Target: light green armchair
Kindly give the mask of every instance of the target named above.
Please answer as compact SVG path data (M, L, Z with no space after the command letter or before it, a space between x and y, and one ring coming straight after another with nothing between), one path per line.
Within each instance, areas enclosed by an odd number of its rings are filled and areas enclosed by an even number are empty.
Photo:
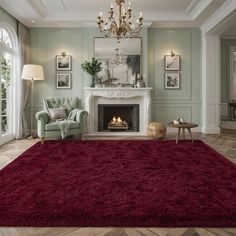
M70 115L70 119L65 119L68 127L68 131L66 133L67 136L72 135L81 134L85 132L86 130L86 124L88 113L87 111L83 110L79 110L79 100L77 97L69 98L65 98L59 97L57 98L49 98L43 99L44 111L40 111L36 113L37 125L37 133L41 140L41 143L43 143L45 138L62 136L61 135L61 131L62 132L61 128L59 126L59 122L56 120L51 119L50 115L49 114L49 110L52 108L64 108L67 116ZM71 120L71 115L69 114L73 113L74 111L74 114Z

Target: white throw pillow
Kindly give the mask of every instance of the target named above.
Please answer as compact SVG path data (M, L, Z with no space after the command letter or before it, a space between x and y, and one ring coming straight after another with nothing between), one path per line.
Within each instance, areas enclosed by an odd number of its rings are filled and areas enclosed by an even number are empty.
M48 111L49 109L49 114L52 120L53 119L58 119L67 118L67 116L64 108L49 108Z

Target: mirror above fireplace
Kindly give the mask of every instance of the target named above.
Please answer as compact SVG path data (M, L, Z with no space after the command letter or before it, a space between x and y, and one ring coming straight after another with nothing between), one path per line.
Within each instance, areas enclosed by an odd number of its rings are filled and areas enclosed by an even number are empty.
M94 42L95 48L94 47L95 58L101 60L102 64L103 70L97 74L98 83L109 86L123 85L124 86L131 86L140 73L141 55L141 38L134 38L122 39L118 40L115 38L94 38Z

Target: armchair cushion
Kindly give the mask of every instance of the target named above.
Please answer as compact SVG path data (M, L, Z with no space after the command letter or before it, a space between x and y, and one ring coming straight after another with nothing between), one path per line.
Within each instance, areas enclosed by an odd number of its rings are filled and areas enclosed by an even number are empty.
M51 119L58 119L67 118L67 116L64 108L49 108L49 110L48 108Z

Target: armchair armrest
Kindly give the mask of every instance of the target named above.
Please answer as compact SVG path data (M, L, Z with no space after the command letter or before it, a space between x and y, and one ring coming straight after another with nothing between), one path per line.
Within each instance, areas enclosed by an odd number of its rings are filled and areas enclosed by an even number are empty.
M38 136L42 139L46 138L45 137L45 126L48 122L50 118L48 114L46 114L48 113L44 111L40 111L36 113L37 125L37 130Z
M49 116L47 112L43 111L40 111L36 113L36 119L41 121L45 124L48 123L50 117Z
M87 124L87 120L88 112L84 110L78 110L76 114L76 121L80 122L81 132L82 134L85 130L86 132Z

